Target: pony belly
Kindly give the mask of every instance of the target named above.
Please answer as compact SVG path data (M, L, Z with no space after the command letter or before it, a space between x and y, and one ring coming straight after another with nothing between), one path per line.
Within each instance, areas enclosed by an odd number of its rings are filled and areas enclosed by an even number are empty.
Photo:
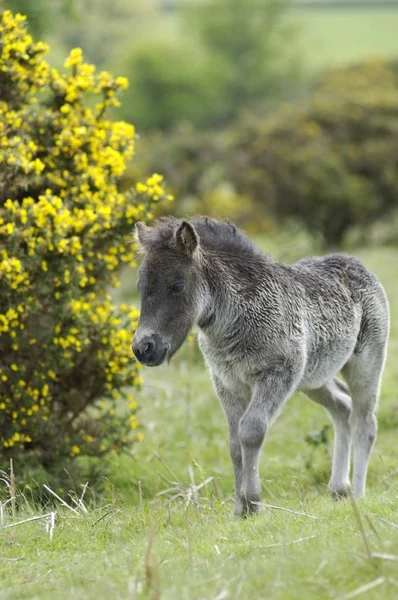
M347 362L354 351L356 340L348 342L343 342L337 345L334 344L329 353L319 350L311 355L307 361L307 365L302 379L299 385L299 390L312 389L317 389L321 387L338 373Z

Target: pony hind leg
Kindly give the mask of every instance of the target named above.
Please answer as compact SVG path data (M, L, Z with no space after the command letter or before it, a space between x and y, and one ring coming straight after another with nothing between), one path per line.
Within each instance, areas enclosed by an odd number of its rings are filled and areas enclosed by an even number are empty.
M385 359L385 342L366 346L352 356L343 369L343 373L350 389L352 400L352 410L350 421L352 435L353 455L353 491L355 496L364 496L366 489L366 481L369 459L377 436L377 422L376 413L380 388L381 377Z
M351 438L350 424L351 406L351 399L348 393L348 389L343 382L335 377L319 389L309 390L305 393L311 400L324 407L329 414L333 422L334 428L334 446L331 477L328 484L333 498L337 498L345 496L350 492L350 482L349 478L350 466Z

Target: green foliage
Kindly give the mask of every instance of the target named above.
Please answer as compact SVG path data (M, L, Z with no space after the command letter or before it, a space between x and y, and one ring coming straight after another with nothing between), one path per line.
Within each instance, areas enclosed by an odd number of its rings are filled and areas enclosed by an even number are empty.
M119 104L117 96L128 85L125 78L114 78L107 72L96 74L94 65L84 64L81 49L73 49L65 63L66 73L62 74L49 66L43 57L49 48L41 42L35 43L25 29L25 18L5 10L0 18L0 82L2 93L0 108L0 159L2 166L0 181L0 451L2 456L34 455L44 465L54 465L77 455L100 455L131 443L137 438L136 401L124 388L140 386L138 367L131 354L131 341L138 314L133 306L113 306L107 290L118 283L118 268L124 264L134 264L134 249L128 238L137 219L149 219L155 204L166 197L159 175L154 175L129 194L120 193L119 181L134 150L134 127L126 123L108 121L106 111ZM122 410L116 412L114 404L121 397L127 400Z
M7 3L7 7L16 13L21 13L27 16L31 33L37 36L42 36L45 30L49 27L52 22L52 14L54 6L50 7L48 0L36 0L32 2L29 0L9 0Z
M124 118L133 120L140 130L151 129L168 130L183 120L204 125L217 116L217 107L220 103L220 93L217 71L204 56L200 48L185 38L145 36L127 57L124 63L124 71L129 75L130 87L121 113Z
M126 187L144 173L155 169L155 165L161 165L164 174L177 199L171 209L176 216L183 217L190 215L204 214L219 218L228 218L251 232L268 231L273 225L263 210L260 214L257 206L250 196L238 192L228 173L226 162L226 156L229 140L229 131L224 135L211 132L201 132L185 123L176 131L165 133L148 133L140 145L140 154L127 170L123 180Z
M330 246L340 244L348 232L355 226L363 228L388 215L398 206L398 135L397 130L398 106L398 71L395 65L380 61L374 61L325 74L305 99L285 104L262 120L254 118L237 129L236 142L232 143L227 160L231 181L235 182L237 189L253 198L277 219L295 218L313 233L320 233L325 243Z
M4 0L6 7L16 13L21 13L27 17L28 27L29 31L36 37L41 37L56 26L58 19L63 16L71 16L74 0L58 0L54 2L51 0Z
M240 112L286 94L296 82L299 71L297 57L292 53L296 48L295 39L285 21L286 4L265 0L213 0L202 3L188 3L175 14L175 23L169 35L164 24L160 33L155 25L153 35L147 35L136 41L126 55L124 69L131 82L129 96L131 102L125 102L123 116L133 119L139 129L158 129L167 130L187 121L200 128L221 127Z
M286 21L286 10L290 4L286 1L278 2L271 0L206 0L202 2L193 2L186 5L185 13L188 30L200 39L211 61L218 65L220 75L218 84L222 92L222 119L230 119L237 116L243 110L262 105L268 100L281 96L289 88L297 83L299 68L295 38L295 30Z
M154 11L151 0L146 0L144 4L139 0L70 0L71 8L58 23L59 28L51 27L51 38L66 48L77 46L82 48L86 57L97 65L109 67L113 65L120 65L119 56L120 50L130 44L132 39L136 39L141 33L142 29L148 26Z

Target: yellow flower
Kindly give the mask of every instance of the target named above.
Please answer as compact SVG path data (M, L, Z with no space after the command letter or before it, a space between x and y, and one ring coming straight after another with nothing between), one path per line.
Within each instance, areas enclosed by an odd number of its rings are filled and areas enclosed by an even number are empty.
M68 57L63 65L67 68L75 67L81 64L83 60L83 54L81 48L75 48L71 50L71 51Z
M116 84L122 89L127 89L129 84L128 79L125 77L117 77L116 80Z
M118 274L122 266L134 264L135 249L128 236L136 220L148 220L155 215L155 203L166 198L162 176L156 173L136 186L135 195L142 198L139 202L119 189L120 178L135 151L135 128L128 123L111 121L104 112L117 106L119 93L129 85L125 77L114 77L108 72L96 73L95 66L84 63L81 48L73 48L65 62L67 74L61 73L42 58L49 48L43 42L35 43L26 30L24 17L0 10L0 70L12 84L17 102L0 102L0 158L7 178L26 181L26 192L6 198L0 218L0 235L10 237L0 248L0 285L3 297L8 299L0 310L0 332L14 354L7 374L0 372L0 381L9 397L1 397L0 407L9 414L11 430L0 443L0 447L19 447L36 437L46 421L55 419L49 397L53 396L68 409L69 395L58 380L81 362L77 354L83 352L85 361L105 382L101 391L108 398L124 397L123 389L140 384L139 367L131 355L131 341L138 318L138 311L127 304L116 310L105 290L119 284ZM54 323L52 336L45 328L42 333L36 317L51 301L56 304L58 321ZM127 397L125 409L132 429L137 428L135 399ZM118 426L115 408L107 403L101 416L113 426ZM28 347L40 344L38 355L31 365ZM74 457L83 451L71 443L68 451ZM91 443L93 437L83 430L82 439ZM110 451L108 444L100 444L101 452ZM89 377L81 385L91 385ZM91 390L77 389L82 394Z
M45 165L40 159L36 158L34 162L32 164L36 174L39 174L44 170L45 166Z

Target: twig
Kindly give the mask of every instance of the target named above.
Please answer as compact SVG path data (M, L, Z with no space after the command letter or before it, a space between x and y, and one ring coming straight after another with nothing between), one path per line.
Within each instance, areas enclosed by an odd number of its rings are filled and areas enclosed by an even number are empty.
M50 488L45 484L44 483L43 487L61 502L62 505L66 507L70 510L76 514L80 516L80 514L77 510L72 507L67 503Z
M398 555L395 555L383 553L374 552L372 555L373 558L377 558L385 560L398 561Z
M366 592L384 583L385 582L385 578L384 577L380 577L376 579L369 583L359 587L351 592L339 597L338 600L349 600L360 595L361 594Z
M276 543L266 545L256 546L255 547L255 548L260 549L276 547L282 547L288 545L292 545L296 544L313 539L318 537L317 535L313 535L311 536L305 537L294 540L293 541Z
M110 514L114 511L113 510L112 508L109 510L92 524L91 527L93 527L103 520L104 519Z
M366 551L369 561L372 561L372 554L367 540L366 535L363 524L354 495L353 495L351 491L350 496L353 508L355 517L357 521L359 529Z
M109 510L92 524L91 527L93 527L103 520L108 516L111 514L115 514L114 515L122 511L122 509L121 508L116 510L115 509L113 505Z
M285 508L286 507L281 507L269 504L265 504L260 502L252 502L252 504L254 504L264 508L274 509L275 510L279 510L293 514L299 516L301 516L314 519L318 519L318 517L316 516L305 513L300 512Z

